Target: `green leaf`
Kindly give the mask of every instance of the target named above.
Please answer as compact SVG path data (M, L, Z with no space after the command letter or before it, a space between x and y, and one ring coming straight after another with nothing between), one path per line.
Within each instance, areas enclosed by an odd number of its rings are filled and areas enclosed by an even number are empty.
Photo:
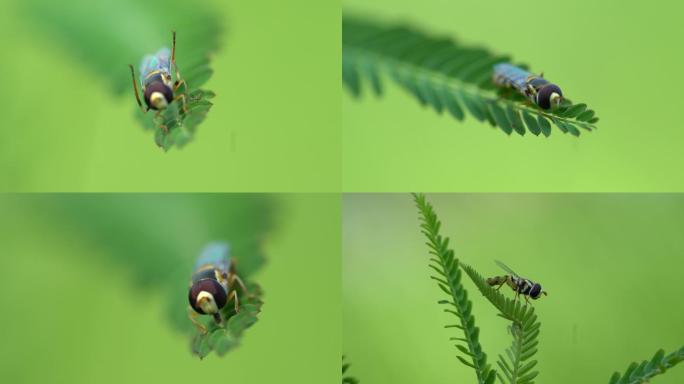
M453 117L461 122L463 120L465 115L463 110L456 98L456 97L448 87L444 87L442 91L442 98L447 108Z
M236 345L244 331L253 325L261 305L261 291L251 278L264 264L266 257L263 244L275 227L278 205L272 196L232 194L202 195L165 194L137 195L125 194L74 196L69 194L34 201L31 208L62 218L62 225L80 236L83 241L95 243L103 250L102 257L109 258L112 268L125 270L131 288L149 294L162 295L166 325L162 321L159 326L167 326L188 337L189 342L198 355L204 356L216 348L218 353L224 353ZM188 286L196 258L206 243L217 240L228 241L237 263L237 270L241 279L247 283L251 296L240 297L242 310L234 317L229 304L225 309L226 327L230 337L218 338L219 334L214 335L213 344L205 337L196 337L197 331L188 317ZM211 331L218 329L211 318L203 316ZM189 231L187 225L170 225L170 223L197 223Z
M521 136L525 134L525 129L522 121L518 112L509 104L506 110L506 115L511 125L516 132L521 135Z
M561 116L570 118L575 117L585 112L587 107L586 104L577 104L569 107Z
M359 97L361 93L361 83L359 74L356 66L352 65L349 60L343 60L343 70L342 75L343 79L343 83L353 96Z
M497 125L505 132L510 135L512 133L513 129L507 116L505 112L501 107L496 104L492 103L493 104L489 104L490 111Z
M498 365L503 375L499 374L500 381L510 383L532 383L538 372L533 370L537 363L532 357L536 354L540 324L537 320L533 307L521 304L521 301L507 298L497 290L491 287L483 277L469 265L462 263L460 265L486 299L490 301L499 312L500 316L510 321L509 331L513 338L513 343L506 352L506 357L499 355Z
M639 364L634 362L629 365L626 371L622 375L616 371L609 380L609 384L635 384L648 383L654 377L665 373L671 368L684 361L684 347L667 355L662 349L658 350L651 359L647 361L643 361Z
M552 110L543 110L529 103L527 99L514 92L504 92L493 85L491 81L494 64L511 61L509 56L495 54L483 48L466 46L449 37L433 36L409 25L388 25L343 14L343 41L342 78L345 86L354 97L359 98L363 82L370 82L377 95L381 95L382 83L380 73L385 71L390 79L413 96L422 105L429 105L440 114L445 107L457 121L462 121L466 112L481 122L487 121L493 126L498 126L508 134L514 131L521 135L525 134L525 125L535 135L543 134L548 137L552 131L544 119L552 118L563 123L557 124L562 131L578 134L577 126L590 130L594 130L594 113L584 104L575 105L568 99L563 100L560 107ZM532 122L536 117L538 124ZM525 64L516 64L526 68ZM580 122L586 125L575 124Z
M551 133L551 126L549 122L544 116L540 115L539 114L538 119L537 118L542 134L543 132L544 136L549 137Z
M348 375L347 372L351 364L347 363L344 362L346 356L342 356L342 384L358 384L360 381L357 379Z
M28 0L23 3L27 15L34 23L36 27L42 29L76 59L76 63L90 70L99 79L105 80L111 91L118 96L124 95L135 109L136 117L144 129L152 131L156 143L166 151L175 146L180 148L192 140L198 126L205 118L209 110L200 87L208 81L212 74L210 58L220 44L222 28L217 10L208 5L156 0L141 2L126 0L98 3L97 12L92 12L92 4L86 0L77 0L67 3L44 0ZM162 47L172 48L172 30L177 31L176 62L182 78L186 80L188 87L187 93L183 86L174 93L174 97L184 93L189 99L192 94L200 95L187 103L187 112L182 109L180 100L173 101L170 107L156 117L154 111L143 113L137 106L132 86L131 75L128 65L132 65L138 78L136 82L140 88L139 67L144 55L153 54ZM132 11L142 17L127 18L125 25L112 21L112 15L129 15ZM138 90L143 104L142 90ZM199 105L205 108L195 108ZM168 132L162 126L168 127Z
M467 109L477 120L481 121L485 121L487 112L486 111L486 104L482 102L478 99L466 93L458 91Z
M595 112L592 110L586 110L577 116L577 120L582 121L589 122L594 116Z
M222 356L238 345L243 332L257 322L257 317L261 309L262 303L261 299L262 293L260 288L256 283L246 282L248 293L241 292L239 312L235 311L232 301L227 304L220 312L225 320L223 325L219 326L210 318L203 321L208 330L205 334L197 331L192 341L191 348L193 353L202 359L213 351L219 356Z
M438 272L444 279L433 277L433 279L445 282L438 285L450 298L441 302L445 304L450 304L455 309L445 309L445 312L453 314L458 320L461 325L451 326L463 330L464 337L455 339L465 339L465 346L458 344L456 346L465 356L456 356L461 362L475 370L478 384L487 384L492 383L495 377L495 373L486 362L487 358L479 342L479 329L475 325L475 320L472 314L472 303L468 298L467 291L461 283L461 271L459 267L459 260L454 256L454 252L449 247L449 238L443 237L439 232L441 224L438 219L431 204L427 202L423 195L413 194L414 200L419 211L421 223L420 227L427 240L427 244L430 250L430 254L437 257L431 259L430 267Z
M537 120L530 115L527 111L523 111L522 113L523 119L525 122L529 131L536 136L538 136L542 131L542 130ZM539 116L542 118L544 117Z

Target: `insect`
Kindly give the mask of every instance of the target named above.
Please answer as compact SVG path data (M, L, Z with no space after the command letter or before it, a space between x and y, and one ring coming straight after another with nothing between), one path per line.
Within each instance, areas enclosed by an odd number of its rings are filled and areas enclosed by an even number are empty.
M535 104L543 109L549 109L553 106L557 106L561 103L563 96L561 89L556 85L549 82L543 78L543 74L538 76L513 65L505 63L501 63L494 66L493 79L494 84L501 87L513 89Z
M500 261L496 261L497 264L508 273L508 275L498 276L486 279L487 283L491 286L498 286L497 290L501 288L503 285L508 284L516 293L516 301L521 293L528 304L529 302L528 296L529 297L535 300L539 298L542 294L547 295L547 292L543 291L541 285L530 280L521 277Z
M188 89L187 83L182 78L175 61L176 41L176 32L172 30L172 50L164 47L159 50L153 55L146 55L141 62L140 71L140 83L142 90L142 94L147 108L143 107L140 98L135 72L133 66L129 64L130 69L133 81L133 86L137 103L143 113L147 113L150 109L157 111L155 115L155 119L160 119L162 111L166 109L174 100L182 100L182 110L187 113L186 93ZM168 133L168 127L163 124L163 118L160 126L165 133ZM181 86L184 86L184 93L178 93L175 97L174 94L179 90ZM175 73L175 82L172 78L172 66Z
M188 297L190 306L188 310L190 319L200 332L207 333L207 327L197 320L199 315L211 315L217 325L221 326L224 320L222 310L232 299L235 312L239 312L240 307L238 294L236 288L240 288L243 293L247 293L246 287L236 272L235 259L230 257L230 248L227 243L218 242L208 244L203 250L197 259L191 281Z

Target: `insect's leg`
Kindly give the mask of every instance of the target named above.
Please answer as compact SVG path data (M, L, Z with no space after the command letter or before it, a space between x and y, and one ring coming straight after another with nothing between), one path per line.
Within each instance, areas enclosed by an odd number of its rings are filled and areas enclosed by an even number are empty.
M223 319L220 313L221 312L218 312L213 314L213 318L216 324L220 326L223 322Z
M177 65L175 61L176 41L176 32L172 30L172 49L171 62L174 68L176 76L176 79L177 83L181 80L181 76ZM187 83L186 85L186 93L187 91Z
M233 280L231 283L236 281L240 287L243 291L243 292L247 294L248 292L248 291L245 285L238 275L237 274L233 274L232 276L232 280Z
M174 97L174 101L180 99L182 103L182 109L184 113L187 113L188 109L187 104L187 98L185 94L183 93L181 93Z
M497 291L503 286L507 283L507 280L504 280L504 281L500 283L496 289Z
M176 41L176 31L172 31L172 52L171 60L175 65L175 59Z
M511 277L507 275L505 281L509 286L512 289L517 292L518 290L516 283L515 283Z
M137 82L133 66L130 63L129 66L132 75L132 79L134 91L137 103L139 106L142 112L145 113L148 111L144 109L139 96L139 91L137 86Z
M192 307L188 306L188 312L189 318L191 321L196 327L200 333L205 334L206 334L208 330L207 329L205 325L198 321L197 317L198 318L199 314L192 309Z
M516 294L515 299L517 301L519 297L520 293L520 291L518 290L516 290Z
M529 306L530 302L529 299L527 295L524 295L524 297L527 305L528 304Z
M174 92L178 90L182 84L184 87L184 91L187 92L188 90L188 86L186 81L182 79L176 81L174 87Z
M239 299L236 291L234 290L232 290L228 296L228 301L231 301L229 300L234 299L234 308L236 313L239 312Z
M157 111L155 115L155 120L157 120L160 118L162 119L161 122L157 121L156 121L159 125L162 130L163 130L166 135L167 133L168 135L169 131L168 127L164 124L163 125L164 120L163 120L163 116L161 116L161 111Z

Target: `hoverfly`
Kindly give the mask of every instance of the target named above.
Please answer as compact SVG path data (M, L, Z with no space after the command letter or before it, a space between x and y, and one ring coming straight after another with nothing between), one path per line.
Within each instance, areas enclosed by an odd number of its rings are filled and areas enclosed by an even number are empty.
M490 286L499 286L495 289L499 290L503 285L508 284L516 293L516 301L521 293L529 305L529 297L536 301L542 294L547 295L547 292L543 291L541 285L530 280L521 277L504 264L497 260L496 263L509 274L507 275L491 277L486 280Z
M153 55L146 55L141 62L140 71L140 76L143 98L148 108L144 108L141 102L136 78L133 66L128 64L132 75L134 91L137 103L143 113L147 113L151 109L157 111L155 115L155 120L161 116L161 112L165 109L174 101L180 99L182 102L182 110L187 113L186 97L185 93L180 93L174 97L174 94L183 86L186 93L188 89L187 83L182 79L175 61L176 41L176 32L172 30L172 50L164 47L159 50ZM164 132L168 134L168 127L164 126L163 121L160 125ZM175 73L175 82L172 78L171 71L173 66Z
M199 322L197 318L200 315L211 315L219 327L223 322L222 310L228 302L233 301L235 312L239 312L240 307L238 294L236 288L240 288L243 293L247 293L246 287L236 272L235 259L230 257L230 249L228 244L220 242L208 244L197 259L191 281L188 296L190 306L188 310L190 319L200 332L206 333L207 329L205 325Z
M563 96L561 89L556 85L549 82L543 78L543 74L538 76L513 65L505 63L501 63L494 66L493 79L494 84L500 87L513 89L536 105L546 110L553 106L556 107L561 103Z

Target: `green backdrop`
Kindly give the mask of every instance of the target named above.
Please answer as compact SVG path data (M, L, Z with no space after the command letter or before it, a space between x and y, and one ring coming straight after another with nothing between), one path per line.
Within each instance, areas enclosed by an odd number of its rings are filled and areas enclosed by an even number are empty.
M317 384L339 381L341 313L339 299L341 293L340 248L340 197L333 195L163 195L6 195L0 197L0 296L2 341L0 345L0 370L5 383L133 383L156 382L180 383L225 382L260 383L292 382ZM264 305L258 322L244 333L241 346L219 359L213 353L202 361L190 354L187 312L187 289L193 261L205 243L214 240L231 241L239 272L262 285Z
M99 1L67 0L57 3L47 0L3 1L3 10L0 14L0 46L3 52L0 67L3 91L0 95L0 191L102 191L106 192L131 191L245 191L338 191L340 183L340 26L340 6L338 2L308 0L255 2L246 0L201 2L146 0ZM152 133L143 131L135 117L137 110L126 64L131 60L137 65L142 58L129 55L143 47L150 52L170 43L170 28L178 28L187 9L205 8L220 19L225 29L220 49L211 63L215 73L205 87L216 92L213 108L192 142L186 148L165 153L156 147ZM114 38L84 46L94 26L66 38L50 24L61 24L59 13L72 19L61 27L66 30L90 23ZM115 94L107 80L120 72L125 94ZM179 28L179 54L193 48L181 44L185 31ZM94 70L90 64L103 58L111 62ZM112 43L121 51L108 52ZM169 15L166 25L157 21ZM43 10L44 18L36 17Z
M684 305L681 298L684 245L684 197L678 195L504 194L446 194L427 196L442 222L442 234L450 237L456 256L488 277L505 273L493 262L500 259L524 277L538 281L549 294L533 303L542 324L537 358L540 383L607 383L614 371L624 372L632 361L650 359L660 347L670 353L684 344ZM475 371L456 360L458 351L448 337L460 337L456 329L443 329L444 324L453 324L453 315L445 314L437 301L446 297L430 277L432 271L428 266L428 249L419 230L418 214L410 195L346 195L343 202L343 348L352 365L350 372L364 383L475 383ZM510 343L506 321L497 316L493 306L482 297L464 273L464 283L473 301L473 311L483 347L492 364ZM661 384L684 383L684 368L677 366L670 372L653 380Z
M683 77L679 75L684 57L680 48L684 27L680 21L684 6L678 2L601 1L581 0L569 2L527 1L479 1L343 0L344 11L389 22L407 21L433 34L452 36L467 44L484 46L497 53L513 55L514 60L531 64L531 71L544 72L547 78L560 85L566 96L577 102L586 102L599 115L598 131L577 138L565 135L555 128L550 138L510 135L468 117L461 124L446 114L440 117L432 110L423 108L409 95L395 86L389 86L382 100L368 94L359 102L343 91L343 183L345 191L388 192L421 190L438 192L523 191L535 192L554 191L684 191L684 179L675 176L684 165L681 144L684 140L681 118Z

